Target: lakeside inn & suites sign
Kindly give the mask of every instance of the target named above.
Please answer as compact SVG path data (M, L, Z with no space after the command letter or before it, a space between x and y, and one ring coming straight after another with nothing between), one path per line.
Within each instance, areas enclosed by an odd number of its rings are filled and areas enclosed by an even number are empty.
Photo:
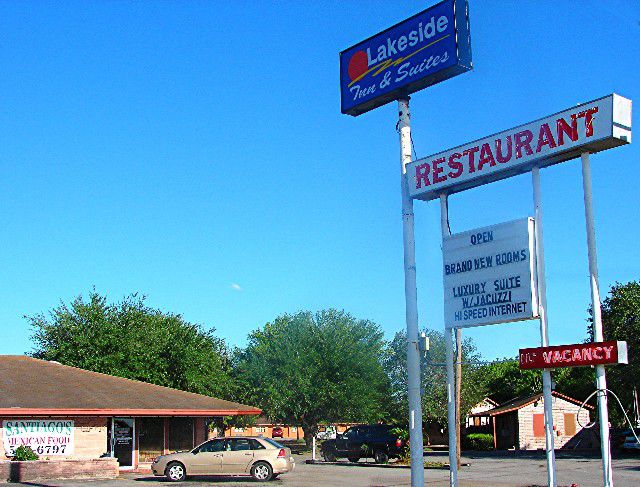
M443 272L445 300L445 324L447 328L478 326L482 325L531 319L538 316L536 285L534 240L534 221L531 217L513 221L448 236L443 239Z
M467 2L463 0L445 0L340 53L341 113L356 116L390 102L472 69Z

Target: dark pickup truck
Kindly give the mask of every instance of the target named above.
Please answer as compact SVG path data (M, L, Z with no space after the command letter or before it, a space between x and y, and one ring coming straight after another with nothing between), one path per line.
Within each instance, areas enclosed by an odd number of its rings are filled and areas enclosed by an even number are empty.
M325 461L334 462L338 458L346 458L352 462L357 462L361 458L373 458L376 463L386 463L391 458L397 458L402 452L405 443L398 437L392 434L394 426L377 424L375 425L359 425L349 428L343 434L338 434L335 440L328 440L322 443L321 448L322 455Z

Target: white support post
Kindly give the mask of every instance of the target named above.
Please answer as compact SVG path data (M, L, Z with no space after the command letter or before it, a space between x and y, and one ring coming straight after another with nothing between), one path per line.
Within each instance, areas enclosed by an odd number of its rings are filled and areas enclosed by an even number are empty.
M448 424L449 446L450 480L450 487L458 487L457 443L456 426L456 404L455 383L452 329L446 327L446 322L444 332L445 336L446 354L445 358L447 377L447 401ZM440 198L442 238L451 235L448 220L448 203L446 194L441 194Z
M539 169L537 166L532 168L532 176L534 200L535 236L536 267L538 287L538 301L540 320L541 345L545 347L549 346L546 289L546 278L544 254L542 201ZM553 428L553 405L551 372L545 368L542 372L543 380L544 413L545 423L545 438L547 469L547 483L549 487L556 487L557 483L556 476Z
M593 322L594 342L604 342L601 312L601 305L599 289L598 273L594 218L592 198L591 171L590 167L589 152L581 153L585 213L591 293L593 316ZM595 365L597 391L598 389L597 402L601 443L601 447L603 471L603 487L613 487L610 445L609 425L605 369L604 365Z
M406 179L406 165L411 162L411 143L409 97L398 100L399 119L398 126L400 141L401 183L405 282L405 295L407 338L407 369L409 416L410 450L411 466L411 487L424 487L424 456L422 422L422 411L420 387L420 358L419 351L416 273L413 202L409 194L408 183Z
M315 462L316 460L316 439L315 435L312 439L312 461Z

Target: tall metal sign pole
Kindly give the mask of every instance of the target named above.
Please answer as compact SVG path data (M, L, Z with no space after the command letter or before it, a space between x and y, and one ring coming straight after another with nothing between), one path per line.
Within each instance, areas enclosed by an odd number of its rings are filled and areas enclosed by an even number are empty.
M428 201L439 198L441 202L445 290L445 336L447 348L447 375L449 395L449 423L451 466L451 486L458 485L453 453L456 436L453 392L452 329L457 328L540 318L541 340L546 350L559 347L548 347L548 328L540 182L539 169L573 159L581 155L593 315L594 342L603 342L603 337L591 189L589 154L631 143L631 101L615 93L517 127L440 152L412 162L406 170L411 198ZM448 236L447 196L452 194L519 174L531 170L533 179L535 218L527 233L529 245L517 255L507 252L513 248L523 248L520 231L507 233L516 239L509 249L485 251L498 240L497 231L521 224L517 221ZM603 486L613 487L612 475L604 362L596 362L596 371L603 468ZM487 282L497 282L495 291L500 291L500 280L488 279L492 272L516 262L531 264L526 257L535 253L537 263L529 269L538 279L522 289L521 283L528 283L527 277L518 278L515 286L508 284L506 295L486 290ZM546 444L549 486L556 486L550 373L545 369L543 376ZM539 363L536 352L525 349L520 363ZM553 368L554 364L547 363L534 368ZM593 349L602 351L604 343Z
M402 201L403 236L404 258L405 294L407 337L407 367L411 468L412 487L424 486L424 465L422 421L422 410L420 388L420 362L418 342L418 319L414 227L413 201L410 197L406 177L406 167L411 161L411 143L409 97L398 100L399 119L398 124L400 143L400 156L401 170L400 174Z
M410 94L468 71L472 70L467 1L463 0L443 0L429 8L341 52L340 63L341 112L347 114L357 116L388 103L398 100L401 176L407 342L407 363L410 445L411 453L411 486L424 487L424 469L418 326L413 204L406 172L411 160L411 142L409 100ZM456 468L454 455L451 468Z
M586 228L592 304L594 342L604 342L602 323L597 261L594 217L592 199L591 173L589 156L589 152L581 153ZM607 385L604 365L595 365L597 391L597 402L600 433L603 470L603 487L613 487L609 431L609 421L606 389Z
M540 322L541 343L543 347L549 346L546 290L546 276L544 256L542 200L539 168L535 165L532 169L532 177L534 200L535 240L536 261L538 285L538 303ZM553 405L551 372L547 369L543 369L543 394L545 426L545 440L547 467L547 483L549 487L556 487L554 438L553 433Z
M453 357L453 343L452 330L445 326L445 344L446 348L445 357L447 380L447 404L448 426L449 450L450 476L450 483L451 487L456 487L458 484L458 462L457 464L458 452L457 428L452 426L458 421L456 410L456 394L454 390L455 380ZM441 226L442 239L451 235L448 213L448 199L446 194L440 194Z

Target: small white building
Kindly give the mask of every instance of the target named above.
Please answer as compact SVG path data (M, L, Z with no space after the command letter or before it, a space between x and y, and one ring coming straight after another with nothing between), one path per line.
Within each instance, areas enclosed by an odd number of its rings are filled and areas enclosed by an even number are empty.
M488 396L471 408L470 414L466 417L466 433L490 433L491 418L489 416L481 414L498 407L499 403L490 398Z

